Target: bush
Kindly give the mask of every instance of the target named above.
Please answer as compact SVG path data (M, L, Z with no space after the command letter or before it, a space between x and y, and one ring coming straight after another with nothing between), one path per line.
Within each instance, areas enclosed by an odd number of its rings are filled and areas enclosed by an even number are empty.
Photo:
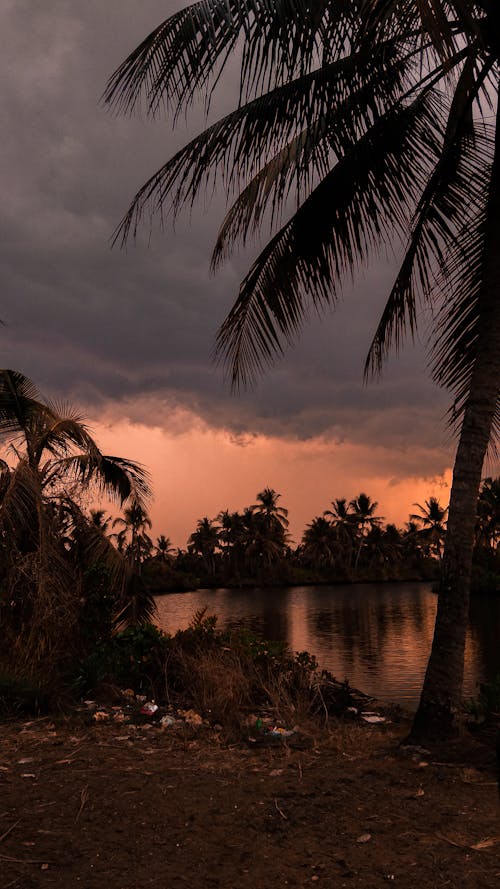
M147 694L157 702L192 708L213 723L220 723L229 735L236 736L252 711L271 710L276 718L290 725L307 717L326 719L331 715L341 715L353 702L351 690L347 682L339 683L327 671L320 671L315 658L306 652L291 656L284 643L265 641L246 630L218 631L216 616L207 616L204 610L197 613L187 629L168 636L152 625L127 629L106 643L98 645L92 654L81 664L76 677L76 687L80 694L92 693L105 683Z

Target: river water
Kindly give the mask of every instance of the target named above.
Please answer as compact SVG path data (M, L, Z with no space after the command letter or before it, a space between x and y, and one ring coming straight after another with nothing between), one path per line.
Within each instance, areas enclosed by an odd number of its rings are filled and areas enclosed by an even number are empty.
M217 614L220 628L246 627L268 639L286 641L292 651L308 651L316 656L320 666L329 670L340 680L347 678L352 685L382 700L398 703L412 709L416 708L432 640L437 600L429 583L401 583L397 584L369 584L240 590L201 590L158 597L158 624L169 633L186 628L197 610L206 606L208 614ZM500 600L493 598L475 598L472 603L465 658L465 696L476 695L478 682L500 672Z

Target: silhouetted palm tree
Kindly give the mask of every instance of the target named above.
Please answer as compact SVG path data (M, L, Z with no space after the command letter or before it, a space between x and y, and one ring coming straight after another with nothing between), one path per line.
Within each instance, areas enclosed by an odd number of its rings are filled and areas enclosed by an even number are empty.
M196 529L190 536L188 540L188 551L201 557L207 571L211 574L215 574L216 556L216 551L219 547L219 530L215 522L207 517L198 520Z
M446 535L446 516L449 509L441 506L437 498L432 496L422 505L417 503L413 504L421 511L419 513L410 515L410 519L419 523L423 528L420 532L420 537L430 545L431 552L439 559L441 559L443 543Z
M214 124L166 163L138 193L120 228L124 238L135 229L145 211L161 213L166 205L177 211L220 172L228 194L232 186L242 189L220 230L213 260L214 267L231 252L234 243L258 232L266 219L274 228L288 208L287 199L295 186L297 209L268 242L243 281L236 302L220 331L217 348L236 386L262 370L292 340L313 308L335 303L341 281L370 256L374 245L405 241L403 261L370 350L366 371L378 371L391 344L399 345L406 330L415 331L418 296L437 305L434 376L455 398L451 419L461 428L455 464L435 637L413 733L415 739L456 731L455 717L460 705L476 508L484 458L498 407L500 371L500 302L498 298L500 218L500 132L497 103L500 53L498 4L490 0L326 0L308 5L301 0L276 0L274 6L260 0L203 0L163 22L122 64L108 86L105 99L127 110L135 108L144 94L148 113L155 115L165 102L183 111L200 90L216 84L232 51L242 44L240 101L236 110Z
M105 562L110 571L109 583L125 594L126 586L125 572L109 542L93 520L84 515L81 505L82 495L94 491L124 504L134 499L142 503L149 494L148 473L139 465L126 459L102 454L79 413L70 407L62 408L41 397L34 383L21 373L3 369L0 373L0 438L6 442L13 466L4 461L0 465L0 538L4 556L2 592L14 603L25 638L23 644L26 656L32 663L57 651L63 656L72 632L77 639L84 571L90 560ZM6 608L1 616L9 620L10 612Z
M302 540L302 553L305 560L307 562L317 569L331 568L336 565L340 549L339 542L332 524L324 517L314 517L312 522L307 525Z
M154 554L160 561L169 563L173 561L175 549L172 544L170 538L164 535L160 535L157 539L154 548Z

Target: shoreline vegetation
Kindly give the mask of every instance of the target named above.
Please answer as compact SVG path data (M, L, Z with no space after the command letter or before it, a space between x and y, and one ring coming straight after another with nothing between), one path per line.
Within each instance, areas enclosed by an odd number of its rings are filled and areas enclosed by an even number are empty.
M136 547L141 553L143 579L153 594L158 595L195 589L271 587L382 582L438 581L446 532L446 509L432 496L412 514L403 529L375 514L379 505L363 492L350 501L344 498L334 500L321 516L314 517L307 526L298 546L292 546L288 531L288 511L279 505L280 494L269 487L257 494L257 502L240 512L221 511L215 519L201 518L188 540L187 548L174 550L166 536L159 537L155 545L142 526L135 529ZM500 536L500 480L484 479L478 506L472 585L472 593L494 594L500 593L500 558L498 548Z

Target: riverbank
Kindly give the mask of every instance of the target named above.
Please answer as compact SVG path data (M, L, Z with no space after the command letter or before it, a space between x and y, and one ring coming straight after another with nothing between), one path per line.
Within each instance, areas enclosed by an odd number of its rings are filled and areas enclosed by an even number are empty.
M109 886L119 889L176 887L242 889L272 889L279 886L364 887L371 889L392 885L407 889L434 889L442 885L497 889L500 871L500 822L492 750L469 738L431 753L398 746L408 727L404 720L379 727L330 721L324 730L309 724L302 727L310 743L299 750L282 743L277 747L256 747L244 742L226 746L217 730L181 723L172 729L148 725L137 727L104 721L89 725L80 718L53 722L48 718L2 725L0 852L2 889L24 889Z

